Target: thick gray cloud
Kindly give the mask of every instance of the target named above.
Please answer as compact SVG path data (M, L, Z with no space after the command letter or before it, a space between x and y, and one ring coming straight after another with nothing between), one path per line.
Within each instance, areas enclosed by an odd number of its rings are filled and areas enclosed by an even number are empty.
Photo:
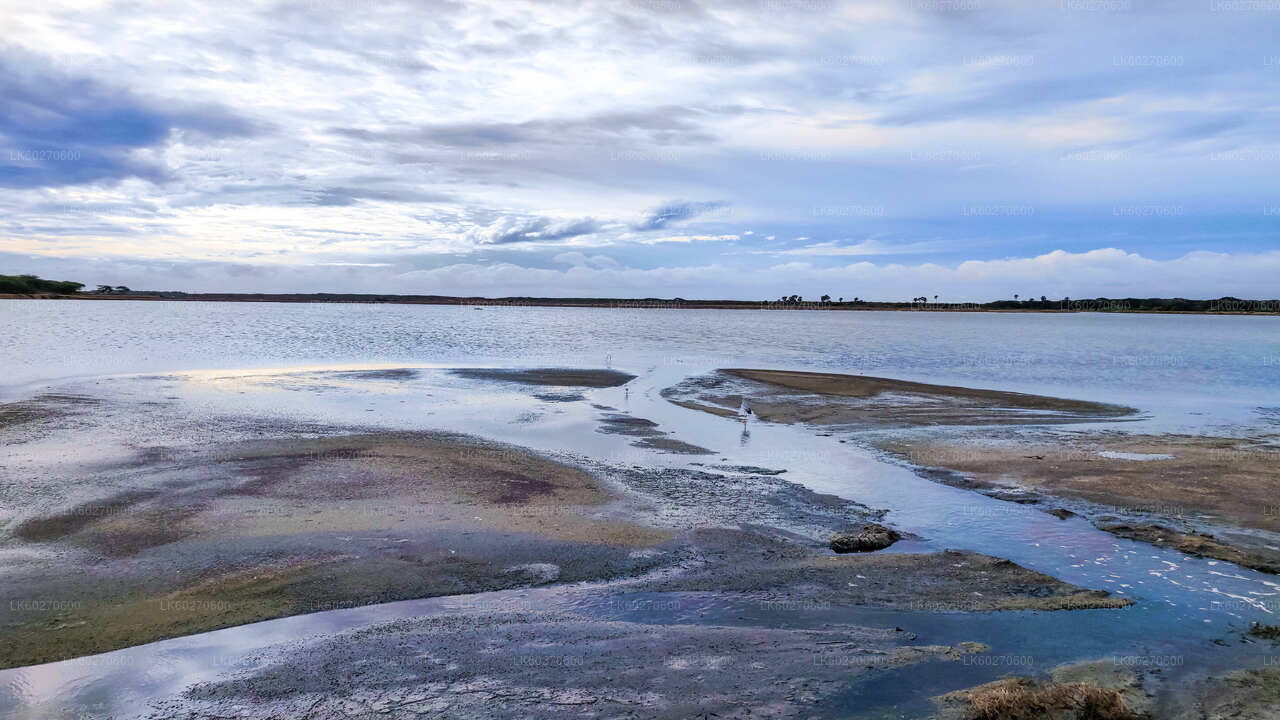
M20 188L86 184L135 177L157 181L169 175L164 167L131 156L131 150L162 145L176 129L212 138L253 135L260 130L254 123L220 106L196 106L170 101L144 101L130 92L105 85L91 78L60 73L45 60L23 53L9 53L0 56L0 141L6 152L0 159L0 185Z

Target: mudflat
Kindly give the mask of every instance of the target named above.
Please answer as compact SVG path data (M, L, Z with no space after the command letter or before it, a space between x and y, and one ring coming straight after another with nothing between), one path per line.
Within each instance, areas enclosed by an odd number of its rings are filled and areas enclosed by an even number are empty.
M1280 448L1265 438L1233 438L1174 435L1133 435L1101 431L1050 436L1017 434L880 438L877 445L914 465L942 471L938 478L997 495L1013 489L1026 501L1039 494L1067 501L1072 511L1090 517L1099 528L1120 536L1173 548L1189 554L1219 559L1267 572L1280 572L1280 551L1275 550L1272 533L1280 535ZM1237 531L1237 527L1263 533Z
M1280 440L1274 436L1239 438L1121 433L1117 431L1036 432L1026 426L1132 420L1138 410L1112 404L840 374L751 369L725 369L706 376L691 378L663 391L668 400L693 409L732 417L744 398L761 420L867 433L861 439L919 469L933 479L1020 502L1041 504L1061 517L1079 513L1088 517L1101 529L1120 536L1271 573L1280 571Z
M31 553L38 561L10 570L1 592L11 610L0 633L0 666L49 661L279 616L395 600L618 575L648 567L628 552L668 541L672 532L610 516L614 496L587 472L521 450L458 436L400 433L234 443L212 451L161 455L98 470L93 478L109 489L112 476L125 472L150 474L152 486L105 495L99 500L19 521L4 545Z
M726 416L735 414L741 402L747 399L757 417L765 421L851 427L907 427L927 425L1026 424L1089 422L1133 416L1137 410L1117 405L1001 391L937 385L857 375L753 369L723 369L709 375L691 378L663 391L666 398L682 406Z
M600 388L621 386L634 379L635 375L608 369L546 368L520 369L493 368L461 368L451 371L456 375L470 379L485 380L494 380L533 385Z
M307 425L315 437L299 437L295 425L238 424L261 438L138 447L129 457L99 458L90 450L46 464L38 490L15 482L6 488L20 513L6 517L0 552L6 559L0 605L9 609L0 628L0 666L13 667L57 660L278 617L401 600L597 581L620 593L636 587L676 598L690 592L749 598L757 592L835 606L958 610L1117 608L1129 601L1070 585L992 557L952 553L834 556L826 546L833 533L883 518L883 512L784 480L784 470L719 464L684 467L613 466L580 458L550 458L513 446L456 434L361 430ZM85 405L73 423L43 427L41 419L61 401L24 405L35 416L8 430L72 445L123 414L142 413L156 438L174 431L160 405ZM608 409L605 428L655 432L653 423ZM687 630L692 642L712 643L733 633L706 627ZM591 625L560 617L567 637L595 632ZM954 652L953 648L907 651L911 661ZM807 637L779 639L780 649Z

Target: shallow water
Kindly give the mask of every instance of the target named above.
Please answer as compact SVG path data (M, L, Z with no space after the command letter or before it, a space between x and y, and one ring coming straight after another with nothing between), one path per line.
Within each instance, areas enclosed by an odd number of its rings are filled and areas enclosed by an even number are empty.
M686 377L726 365L828 370L1043 393L1135 405L1148 419L1116 427L1138 433L1164 429L1275 431L1264 408L1280 404L1280 383L1268 359L1280 354L1276 318L974 314L596 310L406 306L0 301L0 315L18 326L17 343L0 350L0 360L16 370L2 392L15 398L48 389L135 400L155 397L194 417L232 413L284 420L399 429L441 429L468 433L555 453L621 464L685 466L694 461L786 469L789 480L890 511L885 520L925 538L910 549L962 548L997 555L1076 584L1132 597L1139 605L1120 611L966 614L927 605L911 612L840 609L840 621L908 627L930 643L999 637L992 656L1030 655L1034 671L1084 657L1182 657L1185 666L1234 665L1261 658L1258 646L1239 645L1238 634L1253 619L1273 622L1280 609L1280 586L1274 577L1117 538L1078 518L1059 520L1036 509L933 483L856 445L800 427L741 423L673 406L658 393ZM445 598L287 618L58 663L0 672L0 705L23 717L133 713L199 679L211 679L250 660L251 651L346 628L443 609L466 600ZM550 389L457 377L443 368L462 365L614 367L640 376L624 387L582 390L583 400L536 397ZM654 421L675 438L716 451L710 456L674 455L632 446L630 437L597 432L601 412L592 402ZM916 707L926 687L951 689L1017 669L936 663L917 677L921 691L906 699L877 686L850 689L864 704ZM138 439L164 445L140 426L107 430L89 454L111 453ZM701 621L752 617L750 608L707 605L691 597L681 601ZM582 597L548 589L527 592L557 597L588 613L613 614ZM413 373L354 375L343 371L414 367ZM57 439L13 452L51 453ZM657 622L682 621L667 608Z
M1280 409L1280 317L1112 314L665 310L572 308L433 306L424 305L0 300L0 322L9 331L0 351L6 389L41 380L133 372L384 362L403 364L551 365L576 367L681 365L821 370L869 374L916 381L973 386L1131 404L1168 423L1187 426L1267 422L1257 408Z

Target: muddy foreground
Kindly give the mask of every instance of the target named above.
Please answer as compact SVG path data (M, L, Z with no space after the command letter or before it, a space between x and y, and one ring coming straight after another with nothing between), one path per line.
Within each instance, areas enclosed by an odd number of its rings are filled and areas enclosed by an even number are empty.
M186 689L152 708L152 717L325 717L374 714L391 717L735 717L838 716L857 708L870 683L900 684L904 690L947 667L997 678L999 658L982 663L995 636L939 636L913 627L912 618L1026 611L1125 613L1132 601L1058 580L999 558L962 551L835 554L827 546L832 534L883 520L883 512L789 482L785 470L698 462L674 467L612 466L581 457L546 457L521 448L454 434L394 432L316 425L300 428L243 423L251 439L137 447L128 457L70 456L29 491L8 476L2 538L5 583L0 583L0 665L14 667L95 653L266 619L415 598L456 597L447 610L313 638L264 652L254 665ZM2 431L15 443L54 436L69 444L100 431L105 409L83 398L73 419L64 400L27 402ZM484 379L558 389L553 402L580 402L581 388L621 381L616 376L537 372ZM600 407L600 431L680 446L679 438L619 409ZM149 427L156 437L180 435L158 413ZM972 700L952 698L939 712L968 708ZM556 602L520 595L555 590ZM399 378L381 370L371 381ZM140 405L119 412L152 413Z
M1121 606L1126 603L977 555L962 568L940 555L835 556L823 548L831 532L879 517L873 510L834 497L819 495L772 475L701 470L582 469L521 450L458 436L398 433L241 442L203 451L146 454L117 466L82 470L81 480L101 484L102 498L15 522L5 546L39 553L39 563L8 569L2 598L10 609L0 637L0 664L12 667L66 658L275 617L390 601L559 583L639 577L696 565L699 571L664 581L663 588L743 591L796 585L796 574L824 581L825 590L804 586L823 601L892 606L925 603L981 609ZM147 477L147 488L109 491L121 475ZM845 584L856 573L871 573L878 580L855 590ZM51 611L31 598L57 598ZM977 606L970 599L980 587L985 601Z
M609 466L580 457L544 457L524 449L465 436L310 426L304 430L245 421L238 428L253 439L138 446L125 457L79 452L50 462L25 482L6 476L0 635L0 666L17 667L92 654L265 619L416 598L456 596L460 603L449 612L319 639L317 645L280 649L263 667L190 689L155 709L156 717L279 717L364 712L410 717L425 713L489 717L621 714L676 717L713 712L723 717L788 714L832 706L859 676L925 663L962 663L986 650L981 638L933 643L907 628L856 619L866 609L959 613L1028 610L1123 612L1130 601L1063 582L997 558L966 552L889 552L837 555L826 547L832 534L882 519L882 512L787 481L783 469L704 464L677 467ZM27 401L3 430L14 447L90 437L120 414L144 413L152 437L182 436L159 406L112 407L107 403ZM565 588L572 600L556 606L484 599L520 589ZM603 432L652 426L609 408L600 417ZM702 673L734 667L733 682L709 688ZM611 615L573 610L583 604L619 610ZM745 622L730 606L763 614ZM554 376L556 386L582 381L574 376Z

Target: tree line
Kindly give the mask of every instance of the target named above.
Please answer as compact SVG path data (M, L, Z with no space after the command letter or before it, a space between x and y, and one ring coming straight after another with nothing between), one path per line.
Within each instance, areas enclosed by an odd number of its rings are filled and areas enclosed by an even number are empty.
M464 298L428 295L424 296L352 294L330 293L271 295L248 293L199 293L135 291L125 286L98 285L95 290L83 291L84 283L43 279L35 275L0 275L0 294L115 295L150 296L170 299L211 300L263 299L298 302L421 302L442 304L487 303L534 305L545 303L551 305L581 304L618 307L620 303L642 303L654 307L699 307L746 308L759 307L759 301L698 300L649 298L638 300L620 300L616 298L542 298L530 297L489 299L480 297ZM765 302L772 306L812 307L816 305L849 309L928 309L1128 312L1239 312L1280 313L1280 300L1247 300L1231 296L1202 300L1179 298L1071 298L1051 299L1044 295L1034 298L1014 294L1012 300L999 300L983 303L938 303L938 294L912 297L910 301L868 301L855 296L851 300L824 294L816 301L806 303L802 295L793 294Z
M71 281L58 281L42 279L35 275L23 274L25 275L0 275L0 294L37 294L42 293L65 294L74 294L80 291L85 284Z

